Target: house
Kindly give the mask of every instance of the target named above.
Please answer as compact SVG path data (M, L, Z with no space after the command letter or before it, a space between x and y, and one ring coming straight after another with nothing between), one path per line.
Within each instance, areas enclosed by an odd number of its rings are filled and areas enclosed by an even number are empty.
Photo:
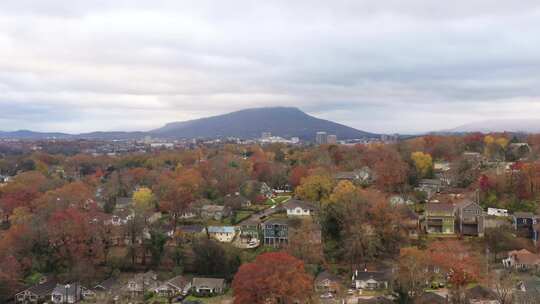
M118 197L116 200L115 210L126 210L131 208L133 203L133 201L131 197Z
M469 201L465 201L455 205L455 209L457 224L459 231L462 235L477 236L484 236L484 213L482 207L476 203Z
M288 216L313 216L316 210L316 205L313 203L296 199L292 199L288 201L282 206L286 209L287 215Z
M183 225L181 226L177 226L176 228L176 232L179 232L184 235L191 239L204 234L206 232L204 227L200 225ZM172 225L165 228L165 232L166 230L169 237L173 237L174 233Z
M466 290L465 292L465 296L467 303L472 304L500 304L494 291L488 288L481 285L476 285L476 286Z
M15 299L16 303L40 303L50 298L50 295L58 283L54 280L48 280L45 278L39 282L39 284L34 285L20 292L15 295Z
M191 279L181 275L170 279L156 288L155 291L158 294L165 297L180 295L187 295L191 289L192 285Z
M263 223L263 232L264 244L276 247L287 244L288 242L288 222L286 219L282 219L276 218L278 219L270 219Z
M317 275L314 282L314 286L316 291L320 293L330 293L335 294L339 292L341 287L340 281L341 281L339 277L325 270Z
M517 290L513 291L513 300L517 303L536 303L536 300L540 298L540 280L537 278L530 278L532 279L527 279L519 282L517 286Z
M79 302L82 298L82 287L79 283L75 282L70 284L62 285L64 284L57 284L51 294L51 299L50 297L52 303L68 303L70 304Z
M419 299L416 300L415 304L445 304L450 303L446 298L436 293L432 292L426 292L421 295Z
M218 221L225 217L226 217L230 214L230 210L224 206L212 204L208 204L210 205L204 205L201 209L201 217L206 220L211 219Z
M133 210L129 209L115 209L111 217L107 222L107 223L112 225L115 226L119 226L126 225L129 221L130 220L134 218L134 214Z
M437 179L421 179L418 183L418 185L417 190L421 191L425 193L428 199L435 195L435 194L440 192L442 187L442 183L441 180Z
M418 214L409 208L407 207L403 207L402 206L401 211L403 215L402 219L402 227L406 230L409 237L412 238L418 238L419 234L420 227L420 223Z
M208 278L194 277L192 283L192 288L195 294L201 296L212 296L222 294L225 290L225 280L217 278Z
M261 182L260 193L261 195L267 198L267 199L272 197L274 192L273 190L267 183L263 182L262 184Z
M353 171L339 172L334 175L334 179L339 180L337 181L344 180L350 181L356 184L364 184L362 185L368 184L372 181L373 177L372 171L369 167L365 166L365 167Z
M242 208L246 208L251 206L251 201L242 195L238 194L240 193L236 193L233 195L227 195L224 200L224 206L229 209L232 210L237 210Z
M426 232L430 234L432 233L453 234L455 230L454 231L455 220L454 205L449 203L427 203L426 205L424 217L424 227Z
M248 243L255 239L256 240L260 239L259 238L260 233L259 226L259 221L252 219L248 219L242 222L241 221L240 232L240 238L242 242Z
M117 278L113 277L111 277L94 286L93 290L98 293L102 292L103 293L111 293L115 287L116 287L118 282Z
M208 234L213 238L221 242L229 243L233 241L236 234L236 230L234 226L210 226L206 229L208 230Z
M388 273L375 271L369 271L366 270L362 271L355 271L352 278L352 287L356 289L369 290L375 290L386 289L389 287L389 283L390 279Z
M128 281L127 286L127 291L133 296L143 295L145 291L152 290L158 287L160 283L157 278L157 274L152 271L147 271L149 272L136 274L133 278Z
M512 268L520 270L525 270L538 269L540 265L540 255L535 254L525 249L517 250L508 252L508 257L502 261L504 266L508 268Z
M539 240L538 239L538 235L535 229L534 230L534 225L538 224L538 216L537 216L530 212L514 212L513 217L514 228L516 229L518 236L531 239L535 241Z
M503 217L507 217L509 214L508 215L508 210L506 209L493 208L489 207L487 210L487 214L493 216Z

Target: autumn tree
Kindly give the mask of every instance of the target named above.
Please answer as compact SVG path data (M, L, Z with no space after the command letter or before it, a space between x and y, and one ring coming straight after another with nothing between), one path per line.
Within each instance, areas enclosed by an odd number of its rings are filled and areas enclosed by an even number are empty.
M427 249L431 263L442 271L443 274L446 274L454 304L455 303L465 303L465 290L468 285L472 283L477 282L481 279L482 262L479 256L466 247L462 242L455 240L448 240L446 241L438 241L430 244Z
M297 187L295 193L300 199L309 201L326 203L329 199L331 194L334 187L334 183L332 179L328 176L322 175L312 175L302 179L300 186Z
M300 260L283 252L277 252L273 253L265 253L257 257L254 262L243 264L235 276L232 285L234 292L234 304L241 304L248 303L257 304L277 304L297 302L304 302L310 297L312 290L312 277L306 273L303 262Z
M321 227L317 224L310 220L301 220L296 227L289 228L289 232L287 248L287 252L309 264L318 264L323 262L321 232Z
M430 154L418 151L417 152L413 152L411 155L411 159L413 160L416 170L421 178L422 178L426 177L430 175L433 168L433 163L432 158Z
M420 297L423 293L427 283L431 281L433 275L430 270L429 256L426 251L413 247L401 248L398 263L397 281L401 292L403 292L406 296L414 301Z
M155 203L156 199L151 189L150 189L146 187L141 187L133 193L133 197L132 198L135 209L142 213L147 213L153 210L155 206Z

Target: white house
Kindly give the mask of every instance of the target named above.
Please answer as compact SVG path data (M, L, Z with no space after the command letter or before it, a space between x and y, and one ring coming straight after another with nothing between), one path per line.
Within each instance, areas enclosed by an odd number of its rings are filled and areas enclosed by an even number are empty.
M509 214L507 209L489 208L488 207L487 214L490 215L503 217L507 217Z
M292 199L283 205L286 210L288 216L310 216L314 214L316 210L316 207L314 203L299 200L295 199Z

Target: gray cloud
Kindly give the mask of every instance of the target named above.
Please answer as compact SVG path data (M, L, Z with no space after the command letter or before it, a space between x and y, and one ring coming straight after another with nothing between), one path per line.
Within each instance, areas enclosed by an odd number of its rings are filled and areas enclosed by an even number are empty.
M286 105L297 106L315 115L370 131L385 132L414 132L441 129L484 118L536 118L540 113L540 6L537 1L455 1L448 3L429 1L308 1L161 1L5 0L0 3L0 105L4 109L0 115L0 129L9 130L24 128L56 131L129 130L153 128L170 121L189 119L257 106Z

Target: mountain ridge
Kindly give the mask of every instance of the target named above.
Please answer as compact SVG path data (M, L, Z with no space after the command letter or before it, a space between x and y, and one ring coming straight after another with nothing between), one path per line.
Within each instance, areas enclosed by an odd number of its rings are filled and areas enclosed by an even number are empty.
M219 115L184 121L166 123L163 127L148 131L135 131L131 132L113 131L100 131L77 134L72 134L60 132L38 132L27 130L21 130L9 132L0 132L0 138L16 139L137 139L148 136L171 139L192 138L212 138L235 137L250 139L261 137L262 132L270 132L274 135L287 138L298 137L303 140L312 141L315 137L315 133L319 131L325 131L329 134L335 134L340 139L350 139L380 136L377 134L363 131L341 124L312 116L295 107L267 107L263 108L250 108Z

